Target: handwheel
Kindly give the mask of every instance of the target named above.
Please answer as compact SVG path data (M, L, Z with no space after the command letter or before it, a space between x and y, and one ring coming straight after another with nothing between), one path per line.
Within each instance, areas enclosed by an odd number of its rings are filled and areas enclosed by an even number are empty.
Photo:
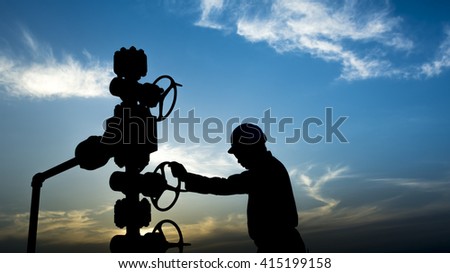
M157 173L159 169L163 178L166 183L166 185L164 185L165 188L160 192L162 193L155 196L150 196L152 203L155 207L157 209L160 211L167 211L171 209L175 204L179 196L181 189L181 181L178 177L177 181L178 181L176 188L167 184L166 176L165 175L164 167L170 163L170 162L166 161L161 163L155 168L154 173ZM158 204L158 202L164 190L170 190L175 192L175 196L171 203L166 207L165 208L161 208Z
M177 86L183 86L180 84L176 83L174 79L171 76L167 75L162 75L157 78L153 83L153 84L157 85L158 82L162 79L169 79L170 83L170 84L161 95L160 97L159 104L159 113L157 119L157 121L161 121L167 118L173 110L176 102L177 96ZM163 114L163 106L165 98L172 89L174 93L174 97L171 105L167 113Z
M169 223L170 224L176 228L179 238L178 242L174 243L171 243L166 241L167 245L167 248L171 248L176 247L178 248L180 253L182 253L184 248L184 246L189 246L190 244L184 242L181 230L177 224L174 221L167 219L160 221L154 228L152 233L154 234L159 233L164 239L165 237L164 233L162 229L163 224Z

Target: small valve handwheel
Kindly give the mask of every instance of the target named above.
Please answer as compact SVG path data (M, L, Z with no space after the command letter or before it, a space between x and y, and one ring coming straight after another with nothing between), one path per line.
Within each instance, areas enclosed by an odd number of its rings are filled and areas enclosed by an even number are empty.
M163 93L161 94L159 102L159 113L157 119L157 121L161 121L167 118L173 110L176 103L177 95L177 86L183 86L180 84L175 82L175 81L171 76L167 75L162 75L157 78L152 84L157 85L158 82L163 79L168 79L170 82L169 86L165 89ZM172 102L172 103L168 111L164 114L163 111L164 102L165 98L173 88L174 95Z
M152 203L155 207L157 209L160 211L167 211L171 209L175 204L179 196L181 189L181 181L178 177L177 182L177 186L175 187L169 185L165 185L165 190L175 191L175 196L171 203L166 207L165 208L161 208L158 204L158 202L162 194L162 193L156 196L151 196L150 198L152 202ZM155 168L154 173L156 173L159 171L165 181L166 181L166 179L164 167L170 163L170 162L166 161L161 163Z
M183 251L184 246L188 246L191 244L185 243L184 244L183 236L181 230L177 224L173 221L168 219L167 219L160 221L154 228L152 234L160 234L164 239L165 237L164 233L162 227L162 226L167 223L172 225L177 231L179 240L175 243L167 242L167 248L172 248L176 247L178 248L180 253L184 252Z

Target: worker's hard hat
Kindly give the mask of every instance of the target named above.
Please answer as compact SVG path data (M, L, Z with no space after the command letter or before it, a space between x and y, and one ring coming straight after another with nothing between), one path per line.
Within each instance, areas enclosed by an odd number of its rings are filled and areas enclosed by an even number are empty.
M237 149L245 148L250 146L263 145L266 141L266 137L262 130L256 125L248 123L243 123L234 129L231 136L231 147L227 152L233 154Z

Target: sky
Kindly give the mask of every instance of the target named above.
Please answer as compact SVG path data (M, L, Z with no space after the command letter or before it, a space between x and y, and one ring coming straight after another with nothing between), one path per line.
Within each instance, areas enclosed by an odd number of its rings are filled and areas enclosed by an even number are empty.
M363 1L291 0L233 1L222 0L162 1L125 0L111 1L44 1L0 0L0 179L0 252L25 252L31 196L31 179L35 173L44 171L73 157L76 145L91 135L102 135L104 121L113 115L114 106L121 101L109 93L109 84L113 77L113 54L122 47L144 49L148 59L148 74L139 81L152 83L159 75L169 74L180 84L175 109L167 120L158 124L158 150L150 155L150 162L144 172L152 172L162 161L177 161L184 164L188 171L208 176L227 176L244 170L227 151L231 130L241 122L252 122L261 126L268 137L267 147L286 167L290 175L299 215L299 229L310 252L450 252L450 120L450 89L450 4L445 0L427 1ZM120 169L111 159L107 165L97 170L87 171L76 167L46 181L42 189L37 244L37 252L109 252L110 238L125 231L114 226L114 203L124 195L111 190L108 183L111 173ZM246 226L246 195L219 196L182 193L172 210L161 212L152 207L152 222L141 233L150 232L160 220L171 219L181 227L185 241L191 243L184 252L255 252L256 248L248 237ZM178 241L175 230L168 225L165 234L169 240ZM167 205L173 196L167 191L160 202ZM267 225L274 225L271 215L267 215ZM173 95L169 95L164 105L169 106ZM168 172L168 181L175 183Z

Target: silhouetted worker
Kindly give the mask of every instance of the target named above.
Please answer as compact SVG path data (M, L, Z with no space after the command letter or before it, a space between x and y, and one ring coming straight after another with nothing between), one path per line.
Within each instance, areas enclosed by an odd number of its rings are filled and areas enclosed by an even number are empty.
M253 240L259 252L305 252L305 247L302 239L297 229L298 221L297 209L288 172L280 161L276 159L266 147L266 137L259 127L253 124L243 123L233 131L231 138L231 148L227 151L236 157L239 163L247 170L239 174L232 175L227 178L214 177L210 178L187 172L182 164L173 161L170 165L174 176L185 182L186 191L208 194L224 195L241 194L248 194L247 217L247 223L249 235Z

